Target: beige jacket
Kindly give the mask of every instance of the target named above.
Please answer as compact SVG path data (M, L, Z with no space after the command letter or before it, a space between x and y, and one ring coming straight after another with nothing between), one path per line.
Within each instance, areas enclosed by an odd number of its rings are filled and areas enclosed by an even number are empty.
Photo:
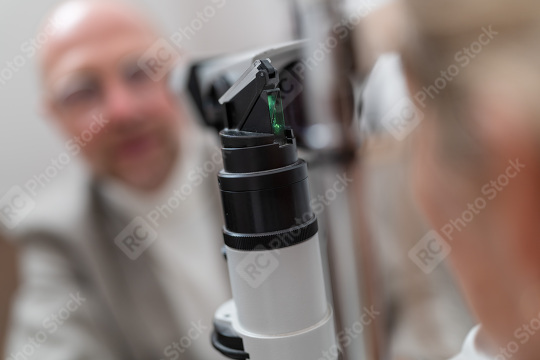
M36 201L37 206L11 234L18 239L16 243L20 249L21 286L14 302L5 358L11 360L37 359L41 360L126 359L156 360L165 359L196 359L189 349L194 340L211 346L207 335L215 309L208 309L208 317L204 323L177 324L173 308L179 305L173 303L153 270L159 264L152 251L145 251L133 261L114 243L118 235L133 219L110 205L100 190L100 185L85 173L71 169L54 180ZM198 209L205 218L199 223L192 223L193 227L204 226L216 227L216 235L221 233L221 211L215 174L211 174L199 185L199 190L211 194L211 204L205 204L205 209ZM219 254L218 259L223 260L222 272L216 275L216 282L228 282L225 260ZM215 242L215 252L220 253L223 238L219 237L199 240ZM214 154L215 148L207 149L201 161ZM198 338L203 332L203 325L205 332L204 338ZM223 358L216 352L216 359Z

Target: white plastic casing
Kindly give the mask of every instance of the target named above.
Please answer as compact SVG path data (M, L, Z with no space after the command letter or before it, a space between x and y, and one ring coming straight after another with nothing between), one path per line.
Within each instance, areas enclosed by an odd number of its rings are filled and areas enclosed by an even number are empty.
M316 235L305 242L292 246L274 250L263 249L256 251L240 251L227 247L227 258L234 301L224 304L216 314L216 321L229 321L235 330L243 339L244 347L251 360L302 360L337 359L336 351L336 341L332 309L327 302L318 235Z

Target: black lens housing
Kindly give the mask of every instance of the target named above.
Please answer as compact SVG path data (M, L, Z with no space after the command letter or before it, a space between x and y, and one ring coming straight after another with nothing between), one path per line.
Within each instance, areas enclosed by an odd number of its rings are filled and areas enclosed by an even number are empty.
M303 160L298 159L295 138L291 129L285 129L286 144L280 145L273 134L259 133L225 129L221 133L224 168L218 176L225 220L224 236L226 245L241 250L260 250L264 248L281 248L294 245L309 239L317 232L317 222L310 205L307 164Z

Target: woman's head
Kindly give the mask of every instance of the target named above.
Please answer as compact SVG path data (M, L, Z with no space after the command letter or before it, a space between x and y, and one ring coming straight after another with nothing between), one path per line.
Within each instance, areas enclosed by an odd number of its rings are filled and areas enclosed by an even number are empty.
M416 106L426 116L414 134L414 182L424 213L434 228L451 247L450 260L468 299L484 328L503 349L514 341L519 347L515 359L530 359L540 352L540 256L540 130L540 3L532 0L506 1L478 0L429 1L405 0L408 17L406 41L402 53L410 91ZM538 332L523 334L521 328L538 322Z

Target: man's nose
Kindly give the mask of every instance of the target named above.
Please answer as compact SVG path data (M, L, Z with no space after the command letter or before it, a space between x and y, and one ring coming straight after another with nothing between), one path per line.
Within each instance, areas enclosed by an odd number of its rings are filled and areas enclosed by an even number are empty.
M111 124L115 124L119 125L124 124L128 124L138 119L139 116L137 108L137 100L134 95L130 90L128 86L120 81L110 82L106 91L105 115Z

